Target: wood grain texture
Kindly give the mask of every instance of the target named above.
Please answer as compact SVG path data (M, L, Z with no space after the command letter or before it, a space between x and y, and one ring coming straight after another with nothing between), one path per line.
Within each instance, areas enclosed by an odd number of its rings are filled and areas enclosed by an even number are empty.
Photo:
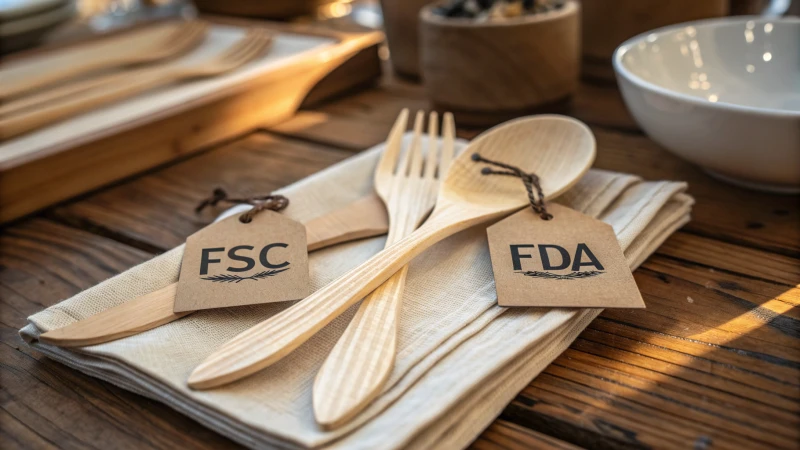
M419 15L420 59L421 74L427 97L440 108L453 111L458 122L470 125L492 125L570 96L577 90L580 67L580 5L575 1L567 1L560 9L544 14L527 15L509 20L487 23L447 18L435 13L432 5L424 7Z
M160 252L168 250L184 242L185 238L209 223L221 210L208 211L198 215L193 209L217 187L244 195L263 195L304 178L352 155L351 152L331 149L284 138L260 134L254 134L184 161L91 195L81 201L52 209L50 215L60 220L82 228L89 228L117 239Z
M320 105L312 111L301 111L291 119L277 126L268 128L272 131L296 137L303 137L330 145L358 150L377 144L384 139L394 119L402 108L419 109L433 108L422 86L392 75L388 68L384 66L385 73L379 88L356 93L332 103ZM591 125L597 125L639 135L640 131L624 105L621 95L614 85L606 84L580 83L572 102L545 108L543 112L570 115ZM459 135L468 138L474 137L480 130L459 128ZM358 132L336 133L335 130L353 130L360 125ZM459 127L464 127L463 123L459 121Z
M654 256L635 275L648 307L645 311L607 311L586 330L569 350L544 371L504 414L505 419L518 418L523 423L563 439L566 435L564 425L580 420L581 433L569 432L571 442L589 446L604 442L613 447L620 446L678 448L699 445L706 448L793 448L798 440L800 385L798 381L798 305L800 293L795 286L800 279L796 276L792 287L666 257Z
M252 374L276 362L295 349L328 323L355 303L374 290L427 248L443 239L467 228L506 215L522 208L529 203L524 188L516 177L484 177L471 157L474 153L518 167L526 173L548 174L540 178L541 189L551 197L558 196L578 181L589 169L594 160L595 143L590 131L584 124L566 117L550 115L524 118L496 127L472 141L468 149L455 159L441 185L434 210L424 224L411 234L289 308L237 335L206 358L189 376L188 385L195 389L207 389L227 384Z
M345 331L326 359L316 376L313 389L313 404L316 421L325 428L333 428L343 425L362 410L379 395L394 366L397 343L397 328L408 267L404 266L364 299ZM391 246L412 233L433 208L439 186L439 177L446 173L454 156L455 125L451 114L445 115L443 137L440 145L437 113L431 113L428 120L428 149L424 158L421 140L424 113L420 110L416 115L413 137L409 148L401 155L402 135L406 128L408 110L403 110L387 140L387 147L375 171L375 188L389 209L390 225L386 246Z
M153 255L90 233L41 219L33 219L3 230L0 236L0 370L0 440L3 448L81 449L107 446L117 448L234 448L230 441L206 429L170 408L53 362L23 344L17 332L24 325L26 317L152 257Z
M568 113L590 124L598 139L598 162L603 168L638 173L649 179L690 179L689 192L699 198L690 225L671 237L635 275L649 309L625 316L599 316L567 352L523 391L473 444L473 448L545 448L541 436L563 448L702 448L797 448L797 418L800 411L800 370L797 360L784 357L797 346L800 272L800 216L796 196L774 196L751 192L719 183L650 142L633 126L612 85L582 84ZM24 324L23 318L178 243L209 220L211 216L196 217L191 209L219 184L232 191L252 185L254 194L272 190L323 168L384 139L401 107L427 108L421 86L386 76L379 87L325 104L308 111L328 120L289 131L281 129L282 137L260 133L198 155L47 212L46 216L67 226L44 220L28 220L0 229L0 313L3 321L0 438L10 448L84 448L88 446L122 448L232 448L236 445L165 407L50 361L22 346L15 330ZM459 136L473 138L476 130L459 129ZM100 262L82 262L90 254ZM692 310L699 303L703 313Z
M286 20L302 16L313 15L317 8L333 0L272 0L268 2L253 1L247 0L197 0L195 3L200 11L209 13L248 17Z
M195 311L174 312L174 304L177 293L178 283L173 283L162 288L61 328L55 329L42 334L38 339L48 344L65 347L72 347L94 345L119 339L137 334L179 319ZM384 234L389 229L384 207L375 196L369 196L307 222L306 227L307 249L311 251L352 240Z

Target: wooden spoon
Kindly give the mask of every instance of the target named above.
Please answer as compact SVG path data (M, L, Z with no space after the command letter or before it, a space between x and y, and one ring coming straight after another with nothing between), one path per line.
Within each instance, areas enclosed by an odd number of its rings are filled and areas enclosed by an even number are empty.
M543 190L547 198L555 197L574 185L589 169L595 157L595 140L587 125L569 117L544 115L513 120L483 133L453 163L442 184L434 211L428 221L408 237L378 253L372 258L293 306L241 333L209 356L193 371L188 380L189 386L196 389L207 389L226 384L256 372L276 362L296 348L349 307L375 289L424 250L447 237L472 226L510 214L529 204L523 183L518 178L481 175L482 164L472 162L471 155L476 152L487 158L517 166L540 177Z

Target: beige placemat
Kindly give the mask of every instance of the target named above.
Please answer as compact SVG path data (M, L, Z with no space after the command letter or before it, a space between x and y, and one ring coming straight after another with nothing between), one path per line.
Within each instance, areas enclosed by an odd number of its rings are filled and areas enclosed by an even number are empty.
M247 446L374 448L413 448L464 446L478 435L525 384L560 354L600 310L568 309L508 309L497 306L484 226L466 230L436 245L412 261L401 314L396 366L382 395L350 424L330 433L316 426L310 401L313 377L354 313L354 307L282 361L242 381L215 390L195 392L187 388L184 381L195 366L226 340L285 308L288 304L272 304L202 311L172 323L129 338L75 350L59 349L36 341L41 332L60 327L176 281L183 247L178 247L33 316L20 334L31 346L66 365L160 401ZM632 268L641 263L666 237L688 220L692 199L683 193L686 184L670 182L644 182L631 175L592 170L571 190L557 200L612 224ZM281 190L293 201L284 213L304 221L369 193L379 146ZM314 252L310 259L312 284L315 290L380 251L385 238L375 238Z

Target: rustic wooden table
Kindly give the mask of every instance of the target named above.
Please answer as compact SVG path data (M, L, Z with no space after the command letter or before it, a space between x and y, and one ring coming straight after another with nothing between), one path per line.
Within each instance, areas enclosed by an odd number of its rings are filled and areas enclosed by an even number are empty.
M687 180L696 202L692 222L673 236L634 274L648 309L605 311L553 364L531 382L473 444L474 448L798 448L800 442L800 238L799 197L759 194L722 184L659 148L634 125L614 86L583 84L568 113L590 124L599 143L596 167L634 173L648 179ZM57 364L24 346L17 334L26 317L176 245L211 220L211 215L196 216L193 207L217 185L236 193L263 193L287 185L382 141L401 107L428 108L421 87L385 77L376 87L339 98L269 130L258 129L240 138L6 226L0 233L0 297L2 305L0 448L228 448L236 445L165 406ZM477 130L460 130L461 137L473 138Z

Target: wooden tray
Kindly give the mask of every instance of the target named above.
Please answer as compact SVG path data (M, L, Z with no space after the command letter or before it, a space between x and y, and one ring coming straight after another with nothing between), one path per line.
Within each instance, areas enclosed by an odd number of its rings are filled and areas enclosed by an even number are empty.
M250 26L263 26L278 33L272 50L261 59L227 75L173 86L136 97L0 143L0 224L55 203L164 163L257 128L273 126L291 117L302 104L314 103L348 89L374 81L381 74L376 46L384 39L381 32L342 32L311 25L281 24L240 19L203 17L213 23L206 46L223 46ZM57 55L58 49L50 53L37 52L20 61L26 63Z

